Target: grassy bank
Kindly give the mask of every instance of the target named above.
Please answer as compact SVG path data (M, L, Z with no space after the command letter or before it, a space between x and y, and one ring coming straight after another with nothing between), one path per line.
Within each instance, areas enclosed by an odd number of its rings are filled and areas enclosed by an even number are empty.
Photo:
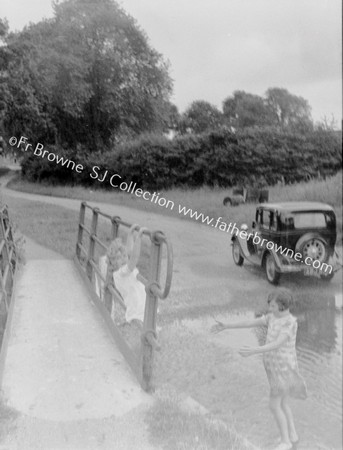
M194 220L179 213L178 205L184 206L207 216L215 218L220 217L229 222L244 223L250 224L253 220L255 208L255 204L246 204L228 208L222 204L224 198L228 193L228 189L205 187L193 190L185 189L173 189L160 192L160 196L172 201L176 204L173 209L162 207L139 198L134 195L125 193L114 188L109 191L98 189L87 189L82 187L58 186L30 183L18 177L10 183L9 188L30 193L78 199L83 200L123 205L141 210L149 211L160 214L169 215L183 219ZM335 208L337 217L338 241L342 241L342 196L341 192L342 180L342 172L326 180L313 180L309 182L283 186L274 186L269 188L269 201L295 201L299 200L318 201L330 204Z
M248 450L254 448L243 437L238 435L232 428L208 415L204 416L201 412L191 410L185 406L174 392L163 392L157 394L156 400L147 417L146 422L149 428L152 438L153 443L164 450L214 450L225 450L229 449L234 450Z
M13 409L5 405L5 403L1 395L0 397L0 443L2 442L9 433L9 432L15 428L15 419L18 417L19 413Z

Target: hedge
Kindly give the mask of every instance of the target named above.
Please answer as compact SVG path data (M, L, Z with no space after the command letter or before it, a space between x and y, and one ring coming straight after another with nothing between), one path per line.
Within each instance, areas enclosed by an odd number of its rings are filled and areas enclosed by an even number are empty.
M26 156L22 163L22 173L28 180L35 181L47 180L52 183L93 185L100 182L92 180L91 175L93 166L98 166L102 171L109 170L109 175L119 173L123 180L136 182L138 186L144 189L164 189L176 186L197 187L204 185L226 187L239 184L258 185L272 185L282 179L289 183L300 181L321 175L333 175L341 169L342 163L341 145L339 133L332 131L315 131L306 135L293 134L273 129L249 129L234 133L224 130L196 135L188 135L168 140L165 136L153 135L145 135L136 140L119 145L112 150L99 153L88 153L79 149L76 153L51 146L48 150L83 165L82 174L32 154ZM103 182L101 186L109 188L109 183Z

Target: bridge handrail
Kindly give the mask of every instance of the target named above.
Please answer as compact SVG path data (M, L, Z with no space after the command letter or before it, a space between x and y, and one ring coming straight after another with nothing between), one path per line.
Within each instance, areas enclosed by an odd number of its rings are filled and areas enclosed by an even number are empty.
M0 326L1 330L0 343L0 388L1 386L3 369L5 361L7 347L10 331L9 332L13 308L13 294L18 263L18 253L16 248L16 244L13 238L12 225L9 218L8 207L5 205L0 207Z
M148 279L140 274L136 277L145 285L146 297L143 330L141 337L142 347L142 364L141 373L137 374L144 390L150 390L151 384L153 351L160 349L156 339L156 320L158 299L166 299L170 291L173 271L173 253L171 244L163 232L158 230L152 231L146 228L141 228L137 225L138 234L148 236L151 243L149 261L150 267ZM102 250L107 250L107 245L98 237L98 223L99 217L109 220L111 224L111 240L115 239L118 235L119 226L131 228L131 224L123 220L118 216L113 216L103 212L99 208L91 206L86 202L81 202L77 241L76 246L76 261L79 268L87 279L88 286L94 291L94 275L98 281L98 287L101 283L104 295L103 304L99 305L99 296L96 302L102 314L106 314L105 320L110 326L116 339L121 339L111 318L107 317L112 308L112 298L115 298L118 303L125 308L125 303L114 284L112 274L109 266L106 276L101 272L95 259L95 245L99 245ZM133 359L133 355L125 343L121 342L120 347L124 355L136 373L139 366ZM166 247L166 265L164 287L160 283L160 276L162 257L162 246ZM92 214L90 226L85 226L86 210ZM88 250L83 242L84 233L89 241Z

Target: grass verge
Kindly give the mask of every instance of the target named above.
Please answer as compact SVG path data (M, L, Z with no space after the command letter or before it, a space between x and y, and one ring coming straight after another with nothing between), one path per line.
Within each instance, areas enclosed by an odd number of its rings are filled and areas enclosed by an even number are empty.
M9 171L10 173L10 169L6 167L0 167L0 177L6 175Z
M15 428L15 419L18 417L19 413L15 410L5 405L2 399L0 397L0 442L2 442L10 431L11 429Z
M34 240L39 244L48 248L68 258L72 258L75 252L77 228L79 218L78 213L58 206L46 204L41 202L30 201L14 198L6 198L4 195L4 200L9 206L10 217L22 234Z
M153 444L157 445L164 450L248 450L254 447L250 444L231 427L215 419L208 414L204 415L200 412L194 411L187 409L175 393L167 392L156 394L156 399L154 405L146 416L146 420Z
M52 250L69 259L73 258L75 254L78 228L79 216L78 212L74 211L55 205L34 201L29 201L22 199L2 195L1 201L9 205L10 220L21 233L39 244ZM97 236L105 245L109 245L111 238L111 222L99 221ZM147 238L142 242L141 257L138 266L143 276L147 277L147 261L149 257L149 243ZM95 259L105 252L98 246L95 247ZM119 235L124 241L126 238L126 229L119 228ZM88 249L89 240L85 233L84 244ZM90 227L91 216L86 219L86 226Z

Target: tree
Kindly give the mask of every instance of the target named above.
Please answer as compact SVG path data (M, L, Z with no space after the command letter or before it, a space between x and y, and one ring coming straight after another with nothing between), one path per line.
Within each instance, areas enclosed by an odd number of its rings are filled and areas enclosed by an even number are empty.
M311 109L307 100L299 96L293 95L283 88L269 88L266 93L266 101L273 117L273 120L276 125L282 128L287 128L299 131L305 131L313 127L311 116Z
M0 103L0 110L2 126L7 134L18 135L22 134L30 138L39 139L41 135L40 130L45 128L44 118L40 115L39 101L36 92L34 80L30 68L30 55L29 46L22 45L15 41L14 34L8 34L8 27L2 25L2 44L0 48L0 97L2 101Z
M219 109L207 102L202 100L199 100L192 103L182 115L180 121L179 125L179 129L181 133L189 132L196 133L201 133L207 130L210 130L218 128L222 125L223 121L223 116Z
M235 91L233 96L226 98L223 102L223 112L226 122L231 126L235 128L258 127L272 125L272 117L269 109L262 97L241 91Z
M164 126L167 105L172 86L167 65L160 54L150 47L145 33L138 27L133 18L128 15L112 0L67 0L61 3L54 2L54 18L25 28L22 32L10 35L7 39L7 48L11 55L11 59L8 69L11 81L6 84L12 98L7 109L10 118L6 126L14 128L12 122L19 122L15 105L20 104L20 81L19 72L24 77L28 92L25 100L29 105L25 117L20 116L20 123L27 127L31 127L30 115L33 109L41 122L40 136L44 135L44 142L63 144L76 148L78 144L82 144L95 151L109 146L118 135L129 130L133 134L160 128Z
M334 131L338 129L338 123L335 118L333 114L329 119L327 116L322 117L322 119L315 124L315 128L316 130L327 131Z

